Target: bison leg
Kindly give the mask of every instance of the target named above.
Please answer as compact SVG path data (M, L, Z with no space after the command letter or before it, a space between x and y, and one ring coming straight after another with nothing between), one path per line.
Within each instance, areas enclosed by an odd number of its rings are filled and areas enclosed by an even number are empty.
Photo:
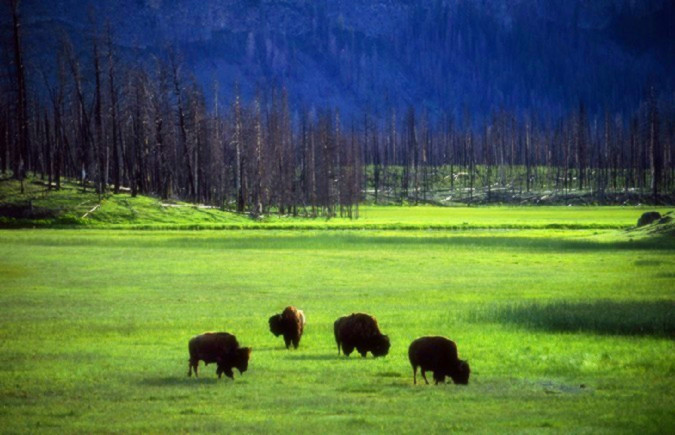
M414 385L416 385L416 380L417 366L415 365L413 365L413 371Z
M233 378L233 373L231 368L225 367L219 365L217 369L218 380L219 379L221 379L223 373L225 373L225 375L231 378Z
M428 385L429 383L426 377L425 371L426 370L422 368L421 370L421 374L426 384Z
M295 349L297 349L299 345L300 339L300 337L297 337L292 339L292 343Z
M291 338L286 336L284 336L284 340L286 348L287 349L289 349L291 342Z
M191 359L189 360L188 377L190 377L192 373L193 370L196 378L197 376L198 378L198 368L199 360L194 360Z
M344 355L348 357L353 352L354 348L354 346L350 344L347 344L343 343L342 346L342 350Z

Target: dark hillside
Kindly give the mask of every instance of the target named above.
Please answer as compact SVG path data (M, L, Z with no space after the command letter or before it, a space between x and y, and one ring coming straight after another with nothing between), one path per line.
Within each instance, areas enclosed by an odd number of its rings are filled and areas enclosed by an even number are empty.
M191 1L173 2L159 0L100 2L68 0L23 0L22 5L27 36L29 61L36 67L53 62L60 32L67 32L76 41L75 46L85 49L92 27L89 16L101 24L109 20L118 45L125 48L125 56L148 62L169 45L176 45L201 85L212 94L216 80L224 102L231 98L233 83L239 81L245 95L251 96L257 87L286 86L295 103L317 107L336 106L348 115L366 107L383 110L388 105L404 107L410 104L460 115L465 108L479 116L499 108L510 110L538 110L555 117L585 100L591 114L607 109L613 112L635 108L643 96L646 81L655 82L667 94L673 90L673 2L662 0L632 2L627 0L597 1L522 1L500 0L464 1L345 0L341 1L262 1L231 0L216 2ZM3 10L3 33L8 24L6 6Z

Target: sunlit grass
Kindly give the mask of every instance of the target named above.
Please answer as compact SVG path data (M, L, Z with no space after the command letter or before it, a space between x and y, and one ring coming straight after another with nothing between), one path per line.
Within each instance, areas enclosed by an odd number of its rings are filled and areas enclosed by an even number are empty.
M588 207L544 206L540 207L506 206L448 207L416 206L384 206L362 205L358 208L358 219L336 217L331 219L306 217L312 210L300 209L300 216L281 216L273 212L256 219L229 211L143 196L132 197L128 192L117 195L107 194L100 197L90 189L84 192L75 184L66 183L61 191L48 191L41 182L26 183L26 193L20 195L17 181L1 180L0 185L0 227L78 227L122 229L184 230L213 229L252 229L323 230L356 229L402 230L436 229L441 230L506 229L624 229L635 225L640 214L651 209L665 213L673 207ZM29 204L37 211L49 211L48 217L16 218L1 212L3 205L28 208Z
M519 432L549 430L573 432L667 432L674 426L675 356L670 309L675 299L675 243L670 239L630 241L626 232L613 230L337 231L122 231L82 230L0 230L0 392L4 432L275 432L285 430L297 432ZM405 352L412 339L427 334L444 334L457 342L461 358L468 358L473 370L469 387L412 385L412 373ZM233 381L216 379L215 366L201 367L201 378L187 378L187 340L205 330L224 330L236 334L242 344L254 348L249 371ZM374 314L392 342L391 353L383 359L338 357L332 334L334 318L357 310ZM268 331L267 318L291 303L305 310L309 322L299 350L289 351ZM573 319L559 327L557 317ZM657 319L666 319L660 330Z

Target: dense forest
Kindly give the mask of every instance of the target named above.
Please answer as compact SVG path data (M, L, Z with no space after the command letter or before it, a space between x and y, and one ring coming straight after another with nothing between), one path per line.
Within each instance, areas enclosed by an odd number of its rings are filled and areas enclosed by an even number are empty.
M119 58L151 69L154 56L163 56L169 44L181 53L184 66L204 89L207 104L212 108L215 97L214 81L220 83L217 93L221 102L233 101L235 81L244 99L253 100L258 92L271 92L274 87L287 89L291 107L333 107L340 110L343 121L350 121L366 108L376 117L385 118L391 106L403 114L409 105L439 116L443 111L459 119L467 109L477 123L502 107L520 117L534 111L553 120L565 116L582 100L591 119L607 111L629 117L643 99L646 82L655 83L660 94L672 96L675 86L672 72L675 67L675 3L668 0L428 0L218 0L118 0L111 2L88 0L21 0L26 50L25 62L28 69L54 69L64 34L68 36L79 58L91 56L91 39L107 22L112 29ZM0 42L11 47L11 15L6 0L0 5ZM81 67L92 68L90 60Z
M79 179L83 189L95 189L98 193L127 191L216 205L257 216L270 213L357 217L360 201L419 203L433 201L438 193L468 202L477 197L499 202L531 191L590 195L600 201L612 194L633 195L656 202L672 197L675 185L675 113L672 98L646 78L640 90L641 100L631 109L590 111L582 93L561 114L505 107L478 113L468 104L459 114L453 107L430 109L424 104L391 105L375 110L366 105L348 115L337 108L297 104L284 86L260 86L253 94L243 98L238 82L205 86L196 78L179 46L171 45L143 62L122 55L115 29L90 17L89 35L76 44L66 33L58 34L52 62L26 68L26 53L39 48L25 44L18 0L8 0L12 21L11 44L5 52L5 66L0 85L0 171L21 180L30 175L44 179L50 188L58 189L63 177ZM443 67L418 65L424 71L438 71L428 79L443 93L450 92ZM232 99L220 101L218 86L232 87Z

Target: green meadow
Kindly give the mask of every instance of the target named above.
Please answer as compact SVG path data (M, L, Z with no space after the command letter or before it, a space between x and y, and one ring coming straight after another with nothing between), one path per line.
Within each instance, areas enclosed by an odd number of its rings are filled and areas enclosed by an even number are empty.
M4 433L33 432L278 432L283 430L304 433L367 432L604 432L608 433L669 432L675 427L675 244L672 237L612 229L321 230L142 231L79 228L0 230L0 421ZM451 215L455 221L520 222L524 227L567 220L628 226L638 218L640 210L611 208L531 208L437 209L425 208L364 209L364 219L384 219L388 215L415 222L440 221ZM413 384L406 348L415 337L434 334L450 337L473 368L469 386ZM187 342L193 335L210 330L234 332L242 345L254 347L248 371L232 380L216 378L215 365L200 365L200 378L187 377ZM393 345L385 358L338 357L331 326L337 317L357 310L374 314ZM299 350L287 350L268 330L267 319L291 303L305 311L308 323Z
M24 193L20 193L19 184L12 180L0 179L0 228L75 228L171 230L224 229L355 230L413 230L536 229L625 229L634 225L642 212L655 210L664 214L674 207L632 206L485 206L461 207L413 206L384 206L369 204L358 206L358 219L310 217L311 209L299 208L299 217L270 213L258 219L218 208L201 206L178 201L165 201L145 196L134 197L127 193L98 195L90 188L84 192L76 183L64 181L62 189L57 191L47 189L45 183L33 178L25 183Z
M675 236L672 221L639 229L632 228L643 211L671 212L669 207L392 207L361 205L358 220L269 215L257 220L223 210L124 194L99 196L67 182L61 191L47 191L39 181L28 182L22 195L15 181L0 181L0 247L0 421L3 433L57 433L268 432L329 433L345 432L444 433L450 431L489 432L671 432L675 426ZM460 358L468 359L473 373L468 386L414 384L406 350L411 340L424 335L444 335L457 342ZM214 365L200 365L200 378L187 378L188 340L196 334L214 330L234 333L242 345L254 347L248 371L232 379L217 379ZM359 311L374 314L393 345L385 358L338 357L331 326L337 317ZM291 304L304 310L308 321L299 349L288 350L269 332L267 318Z

